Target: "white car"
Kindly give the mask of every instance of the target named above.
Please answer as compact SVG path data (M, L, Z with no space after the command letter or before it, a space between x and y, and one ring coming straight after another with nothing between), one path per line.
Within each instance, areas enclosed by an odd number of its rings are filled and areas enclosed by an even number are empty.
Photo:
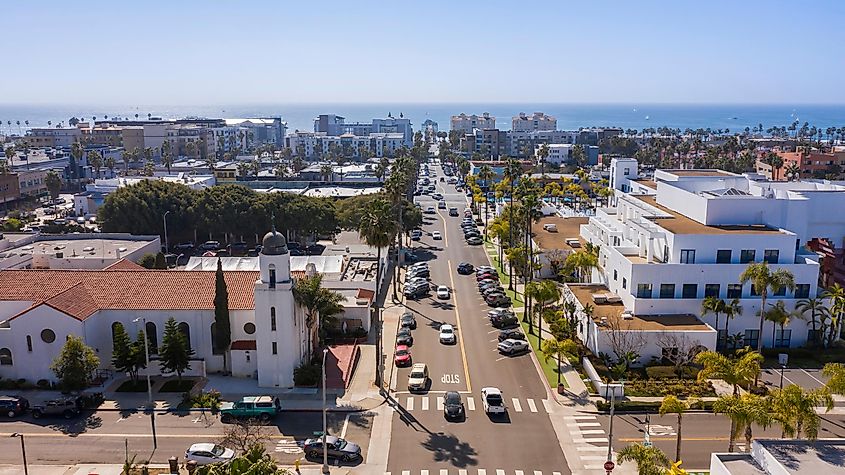
M452 344L456 343L456 336L455 331L453 326L449 324L444 324L440 326L439 333L439 337L440 343L447 344Z
M408 378L408 389L410 392L417 391L423 391L427 389L428 385L428 371L425 363L415 363L412 368Z
M511 356L518 353L522 353L528 351L529 347L527 342L523 340L510 339L506 339L497 344L497 348L500 353Z
M484 411L488 414L504 414L506 411L504 400L500 389L493 387L486 387L481 389L481 395Z
M433 231L432 234L432 239L435 240L442 240L442 236L441 232L437 231Z
M215 463L231 461L234 457L234 450L212 443L195 443L185 453L185 457L187 461L194 461L199 465L205 465Z
M438 298L441 299L449 299L450 297L450 289L446 286L441 285L437 287L436 292Z

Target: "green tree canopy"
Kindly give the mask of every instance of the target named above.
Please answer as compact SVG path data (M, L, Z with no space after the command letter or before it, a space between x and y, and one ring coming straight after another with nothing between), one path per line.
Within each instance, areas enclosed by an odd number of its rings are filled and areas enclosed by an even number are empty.
M183 372L190 369L190 360L194 353L182 331L179 329L175 319L171 316L166 322L162 342L158 350L161 371L169 373L175 372L180 380Z
M89 386L95 371L99 368L100 360L95 351L84 343L81 337L69 335L60 353L54 360L50 367L59 380L62 387L68 390L81 390Z

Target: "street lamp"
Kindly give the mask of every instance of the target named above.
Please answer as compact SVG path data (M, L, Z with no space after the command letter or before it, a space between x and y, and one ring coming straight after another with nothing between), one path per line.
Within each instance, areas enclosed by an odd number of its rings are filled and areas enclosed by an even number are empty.
M150 411L151 423L151 428L153 440L153 446L155 450L157 447L157 441L155 423L155 415L151 389L150 374L149 337L147 334L147 326L145 317L138 317L133 320L133 323L138 323L139 321L143 323L144 349L145 349L146 374L146 378L148 397L148 407Z
M26 456L24 436L22 433L17 433L17 432L10 435L10 437L19 437L21 442L22 458L24 471L24 475L28 475L28 469Z
M170 209L164 213L163 218L164 231L165 249L165 253L169 252L168 236L167 229L167 223L166 218L169 213L170 213Z
M323 351L322 366L322 413L323 425L322 440L323 458L322 473L327 474L330 472L328 464L327 435L327 420L326 397L326 360L328 349L324 347Z

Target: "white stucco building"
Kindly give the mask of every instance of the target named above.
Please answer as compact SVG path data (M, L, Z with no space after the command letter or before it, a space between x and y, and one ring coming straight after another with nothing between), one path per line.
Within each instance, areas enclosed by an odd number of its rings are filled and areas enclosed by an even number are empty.
M529 115L521 111L517 116L512 116L512 126L511 130L519 132L524 131L552 131L557 129L557 120L555 117L547 115L542 112L534 112L533 114Z

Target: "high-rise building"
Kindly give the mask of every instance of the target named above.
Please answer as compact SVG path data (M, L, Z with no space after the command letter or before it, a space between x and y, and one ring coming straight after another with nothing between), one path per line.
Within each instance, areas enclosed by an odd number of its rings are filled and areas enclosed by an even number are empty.
M557 119L542 112L535 112L530 116L525 113L521 112L512 118L512 131L552 131L557 129Z
M484 112L481 116L475 115L476 114L470 115L463 113L451 116L451 130L468 133L477 128L480 129L496 129L496 119L487 112Z

